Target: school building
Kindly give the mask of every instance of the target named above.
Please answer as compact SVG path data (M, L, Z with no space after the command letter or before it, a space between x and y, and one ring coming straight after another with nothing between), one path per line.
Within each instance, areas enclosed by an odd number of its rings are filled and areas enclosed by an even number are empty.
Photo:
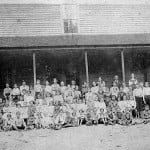
M110 85L114 75L119 75L120 79L128 82L131 73L134 72L137 76L138 80L143 81L150 81L150 29L150 2L145 0L134 0L130 1L116 0L53 0L50 1L46 0L26 0L25 2L17 0L13 2L8 0L6 4L5 0L1 0L0 5L0 88L2 89L7 81L12 84L16 82L20 84L23 79L29 84L34 84L37 78L43 82L47 79L51 80L55 77L68 83L73 79L77 81L77 83L81 85L83 81L87 81L90 84L100 76L106 81L106 84Z

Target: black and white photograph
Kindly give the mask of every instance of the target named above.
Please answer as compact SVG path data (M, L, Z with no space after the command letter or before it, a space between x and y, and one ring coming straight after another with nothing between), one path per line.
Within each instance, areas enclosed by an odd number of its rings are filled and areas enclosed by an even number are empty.
M0 150L150 150L150 47L150 0L0 0Z

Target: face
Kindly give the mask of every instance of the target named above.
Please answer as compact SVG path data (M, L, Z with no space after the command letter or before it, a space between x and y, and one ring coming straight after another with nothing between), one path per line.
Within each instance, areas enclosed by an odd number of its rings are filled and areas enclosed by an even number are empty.
M94 82L92 84L94 88L96 86L96 82Z
M37 80L37 84L40 84L40 80Z
M119 80L117 79L119 78L116 74L114 78L115 80Z
M9 88L9 84L7 82L6 87L7 88Z
M65 85L63 81L61 81L60 85L63 86Z
M55 84L57 83L57 79L55 77L53 80L54 85Z
M14 88L17 88L17 84L14 84Z
M26 84L25 80L24 82L23 80L22 85L25 86Z
M134 78L135 76L133 72L131 75L131 78Z
M145 107L145 110L149 110L149 106L147 104Z
M145 87L149 87L149 83L147 82L145 82Z
M140 87L143 87L144 86L143 82L140 82Z
M80 87L76 86L76 90L79 90L79 88Z
M48 80L47 82L46 80L46 86L50 85L49 84Z
M75 81L73 79L71 82L72 85L75 85Z

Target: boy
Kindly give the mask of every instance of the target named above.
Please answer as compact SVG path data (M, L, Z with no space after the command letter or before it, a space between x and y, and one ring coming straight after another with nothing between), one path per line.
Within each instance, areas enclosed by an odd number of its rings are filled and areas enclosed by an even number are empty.
M23 118L21 118L21 114L18 110L18 112L16 112L16 116L15 123L16 130L26 130L26 125Z
M56 91L60 90L60 87L58 83L57 84L57 79L55 77L53 80L53 84L51 85L52 89L52 94L55 95L56 93Z

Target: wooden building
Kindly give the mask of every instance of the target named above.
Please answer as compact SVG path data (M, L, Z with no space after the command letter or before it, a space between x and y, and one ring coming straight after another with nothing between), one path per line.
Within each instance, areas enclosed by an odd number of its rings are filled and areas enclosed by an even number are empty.
M122 80L128 81L129 77L132 72L136 73L139 80L146 80L150 81L149 74L150 74L149 61L150 56L149 51L150 47L150 2L143 0L124 1L122 0L82 0L82 2L78 1L64 0L65 1L58 0L57 2L53 0L49 1L45 0L34 1L36 0L21 2L17 0L5 3L5 0L0 1L0 78L1 88L4 87L5 82L16 82L20 83L21 79L33 84L37 77L43 81L44 81L48 78L50 80L54 77L69 82L73 79L77 80L78 84L82 84L86 79L90 84L92 80L97 80L98 76L102 76L108 85L111 85L111 81L114 75L118 74Z

